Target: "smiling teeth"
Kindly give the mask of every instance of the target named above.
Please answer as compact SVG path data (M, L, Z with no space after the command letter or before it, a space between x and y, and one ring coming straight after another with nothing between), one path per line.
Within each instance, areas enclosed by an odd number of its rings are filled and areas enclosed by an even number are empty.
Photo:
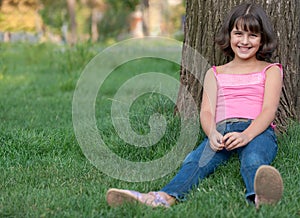
M241 49L251 49L251 47L245 47L237 46Z

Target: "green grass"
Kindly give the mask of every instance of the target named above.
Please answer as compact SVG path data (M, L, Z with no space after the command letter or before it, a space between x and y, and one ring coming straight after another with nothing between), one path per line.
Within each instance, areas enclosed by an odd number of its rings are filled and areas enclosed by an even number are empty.
M300 144L300 126L298 122L291 126L285 135L279 136L279 153L273 165L282 173L285 189L283 199L275 206L264 206L257 212L254 207L247 205L244 199L244 185L239 173L239 165L237 157L233 157L228 164L219 168L216 173L204 180L199 187L191 193L187 202L179 204L167 210L162 208L152 209L142 205L126 205L116 208L110 208L105 201L105 194L108 188L113 187L137 190L143 192L159 189L171 179L175 172L154 181L135 183L118 180L106 175L89 162L83 153L75 137L72 121L72 101L74 89L81 72L86 64L99 52L103 49L101 46L81 45L71 48L50 45L0 44L0 217L190 217L300 217L300 174L299 170ZM178 79L179 66L170 62L150 58L143 61L130 62L115 70L100 91L96 105L96 117L99 130L108 147L121 157L134 161L147 161L162 157L170 150L177 139L180 127L180 119L172 117L174 103L162 96L155 94L144 95L134 103L130 112L131 126L139 134L149 133L148 121L151 114L159 112L165 115L168 125L165 135L157 145L145 148L138 148L128 144L118 137L110 119L111 98L118 88L129 78L141 72L162 72ZM199 133L199 142L203 135Z

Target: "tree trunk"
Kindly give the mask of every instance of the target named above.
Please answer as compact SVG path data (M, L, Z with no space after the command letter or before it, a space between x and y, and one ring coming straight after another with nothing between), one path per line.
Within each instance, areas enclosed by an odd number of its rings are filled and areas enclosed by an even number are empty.
M107 8L107 6L104 0L90 0L89 3L89 4L91 8L91 36L92 42L97 42L99 37L99 32L98 25L101 20L103 17L104 13Z
M143 15L143 33L145 36L149 36L149 0L141 0L141 8Z
M97 42L99 37L98 26L98 10L96 8L92 8L91 19L91 32L92 42Z
M75 44L77 41L77 31L76 14L76 0L67 0L68 10L70 18L70 23L71 33L70 38L69 40L70 44Z
M142 2L145 14L148 17L144 17L145 26L147 27L148 35L151 36L158 36L163 35L165 31L164 26L164 14L167 3L166 1L156 0L147 0L149 1L144 1Z
M220 28L224 18L233 6L245 2L241 0L187 0L186 5L186 16L184 44L182 54L182 66L180 74L181 85L178 96L176 113L180 109L188 107L182 89L187 88L191 93L200 109L202 90L202 84L205 73L210 66L208 65L199 64L199 58L195 58L191 52L201 54L211 65L221 65L228 61L214 42L215 37ZM284 72L284 86L277 117L275 121L278 127L279 131L284 131L290 120L299 120L300 113L299 54L299 28L300 24L299 19L299 0L252 0L256 3L262 6L270 17L274 27L275 31L278 35L279 43L277 51L274 54L272 62L279 62L283 64Z

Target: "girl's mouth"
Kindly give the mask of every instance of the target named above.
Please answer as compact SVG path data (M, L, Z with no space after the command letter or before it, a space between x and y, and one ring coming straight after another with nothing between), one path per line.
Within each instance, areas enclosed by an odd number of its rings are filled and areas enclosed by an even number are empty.
M245 52L250 50L252 47L238 46L238 47L241 51L245 51Z

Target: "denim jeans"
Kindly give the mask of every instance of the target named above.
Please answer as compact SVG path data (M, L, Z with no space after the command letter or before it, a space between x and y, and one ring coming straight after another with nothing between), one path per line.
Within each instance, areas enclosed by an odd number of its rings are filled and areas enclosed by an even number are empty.
M177 175L164 187L160 190L174 197L179 201L185 200L187 195L191 190L199 185L199 182L215 171L217 167L226 162L233 153L237 153L240 161L240 172L246 187L246 199L248 200L255 195L254 188L254 179L257 169L262 165L270 165L277 153L277 140L273 129L269 127L262 133L256 137L249 143L245 146L229 151L225 149L217 152L213 151L210 147L208 138L206 137L203 141L197 148L187 155ZM241 132L247 128L251 122L250 120L247 122L238 122L221 124L217 126L217 130L223 135L229 132Z

